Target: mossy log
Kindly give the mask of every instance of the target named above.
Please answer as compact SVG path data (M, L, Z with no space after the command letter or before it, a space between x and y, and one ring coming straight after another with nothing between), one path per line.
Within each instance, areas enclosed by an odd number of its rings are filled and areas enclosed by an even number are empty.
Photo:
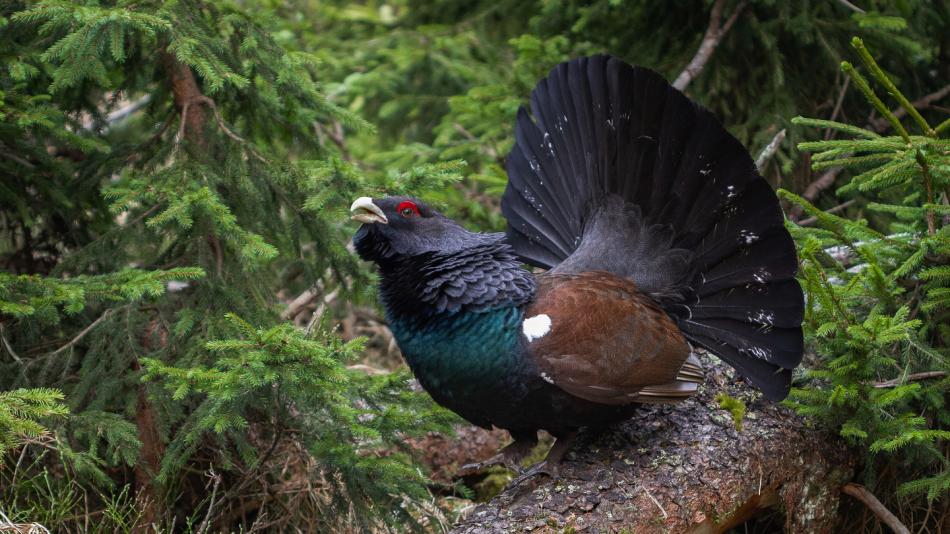
M633 419L597 435L583 433L562 464L559 479L541 478L510 489L475 509L454 528L453 532L468 534L504 532L542 532L713 533L724 532L770 509L783 511L785 532L810 533L834 532L841 486L851 478L854 460L845 445L837 438L812 427L790 410L767 400L736 378L734 371L709 355L700 356L708 375L699 395L679 405L645 405ZM716 398L723 393L743 401L747 409L740 426Z

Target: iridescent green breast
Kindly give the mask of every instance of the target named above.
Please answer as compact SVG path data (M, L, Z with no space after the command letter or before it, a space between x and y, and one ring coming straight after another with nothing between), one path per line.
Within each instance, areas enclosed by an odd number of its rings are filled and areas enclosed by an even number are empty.
M424 388L439 402L471 419L478 417L478 408L488 402L492 404L498 402L515 403L525 394L525 374L531 373L532 365L521 352L519 337L523 316L522 310L513 306L500 309L443 314L430 318L422 324L397 319L391 320L390 327L408 363Z

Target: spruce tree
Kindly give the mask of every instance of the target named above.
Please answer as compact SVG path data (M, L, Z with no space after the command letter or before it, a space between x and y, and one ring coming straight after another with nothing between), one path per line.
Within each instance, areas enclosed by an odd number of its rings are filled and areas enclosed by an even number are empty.
M845 218L822 211L797 195L783 190L782 195L815 218L816 228L788 224L800 247L803 286L808 296L805 327L813 350L805 377L792 392L793 404L800 412L815 417L861 448L865 456L863 478L870 486L889 484L879 474L884 466L900 467L898 494L919 495L931 502L950 496L950 465L946 453L950 438L950 414L946 403L950 380L950 209L946 203L950 193L950 117L934 127L920 114L875 61L861 39L855 38L852 43L866 70L844 61L842 69L893 130L888 136L861 127L833 121L799 118L793 122L804 127L828 128L839 133L843 138L799 143L799 149L813 153L812 166L817 170L841 166L853 172L849 182L837 190L839 197L855 199L883 224ZM909 119L903 122L888 107L889 103L904 110Z
M3 350L0 404L0 443L3 449L0 507L16 520L39 521L52 530L78 529L88 516L60 505L78 490L89 514L99 510L113 519L98 526L103 532L135 527L228 529L257 520L274 528L302 523L322 532L344 525L419 524L429 491L405 444L405 436L443 427L448 418L425 397L406 389L404 372L374 378L346 368L362 347L359 341L346 343L328 331L329 320L305 331L280 321L278 292L294 293L316 284L355 299L366 292L367 272L346 249L346 207L368 186L336 145L323 141L318 131L333 124L348 132L373 130L365 120L335 104L325 93L318 60L289 46L279 32L288 25L281 10L216 1L187 0L178 2L7 2L0 13L0 155L2 226L0 305ZM452 177L451 166L394 174L390 186L409 184L418 192ZM241 500L252 494L266 496L255 506L242 508ZM128 499L125 513L111 513L119 497ZM39 492L44 479L55 495Z

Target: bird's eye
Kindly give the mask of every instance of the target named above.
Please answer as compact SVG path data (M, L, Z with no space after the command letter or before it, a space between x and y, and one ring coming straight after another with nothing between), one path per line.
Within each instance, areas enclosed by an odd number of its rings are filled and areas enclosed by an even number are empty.
M415 203L408 201L404 201L397 206L397 211L403 218L408 218L421 215L420 214L419 210Z

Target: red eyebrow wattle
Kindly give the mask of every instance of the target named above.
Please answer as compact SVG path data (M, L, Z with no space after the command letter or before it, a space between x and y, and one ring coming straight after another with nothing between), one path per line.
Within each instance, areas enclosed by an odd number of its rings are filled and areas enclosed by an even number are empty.
M411 209L416 215L420 214L419 210L416 204L410 201L404 201L399 204L397 208L397 212L400 213L407 208Z

